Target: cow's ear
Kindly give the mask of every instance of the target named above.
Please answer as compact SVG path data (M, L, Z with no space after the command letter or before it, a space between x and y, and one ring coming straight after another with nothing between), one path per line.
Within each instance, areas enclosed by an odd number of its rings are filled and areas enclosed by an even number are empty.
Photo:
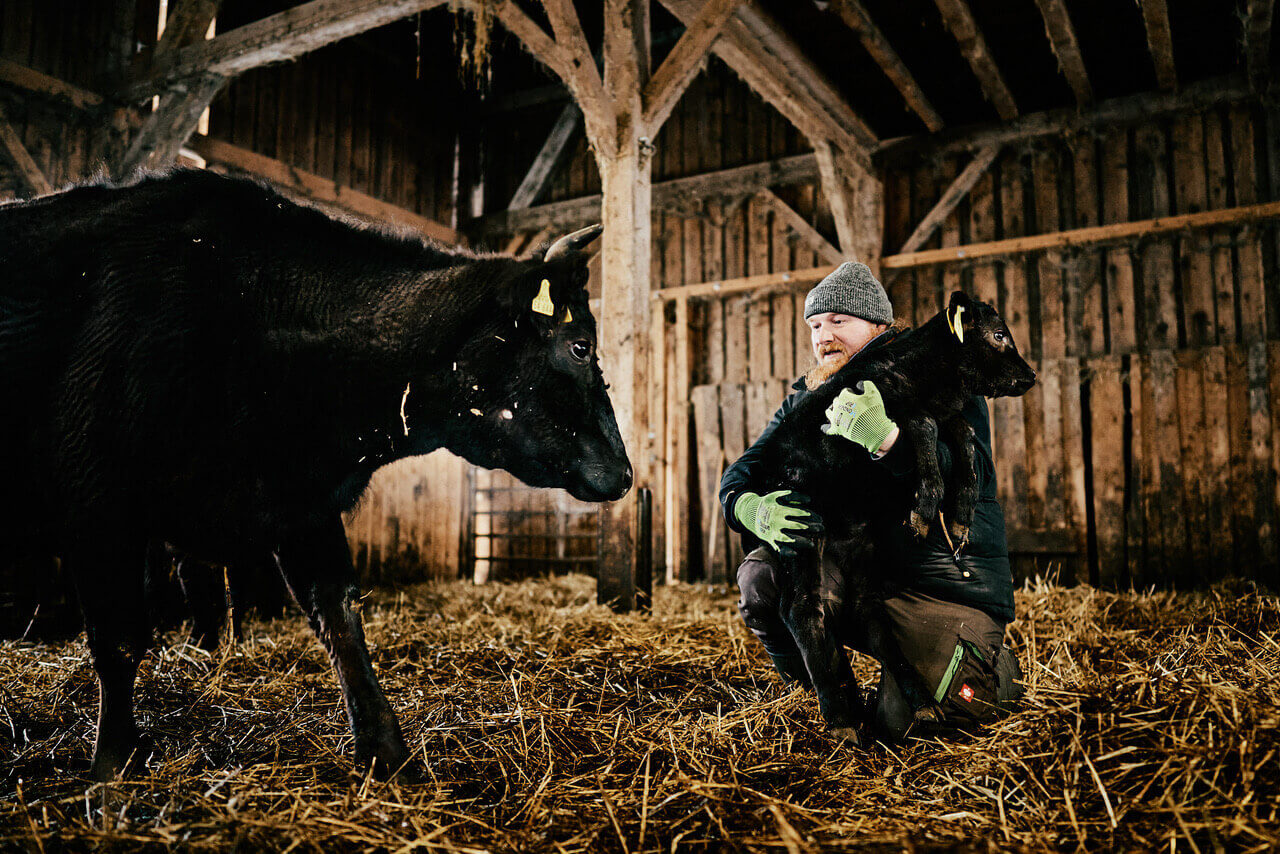
M949 308L954 308L959 305L963 305L969 311L972 301L971 299L964 291L958 290L951 295L949 303Z
M564 276L548 268L540 275L523 279L515 284L508 296L509 309L516 319L528 319L539 329L545 331L552 328L558 323L564 323L569 315L569 288L559 281Z

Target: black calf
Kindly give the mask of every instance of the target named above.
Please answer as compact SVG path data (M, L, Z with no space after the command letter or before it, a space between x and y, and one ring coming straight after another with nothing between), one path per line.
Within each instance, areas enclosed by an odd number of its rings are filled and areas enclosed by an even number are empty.
M820 387L804 397L770 436L763 447L761 492L787 488L805 494L825 525L824 543L816 550L780 555L782 617L798 643L827 724L840 736L856 741L861 704L857 687L832 632L825 625L819 589L824 548L845 574L848 602L862 622L869 648L895 678L919 721L939 721L941 715L924 680L896 645L882 601L893 586L892 570L879 552L884 533L907 520L917 535L923 538L945 494L951 506L949 532L958 550L964 545L975 508L977 494L972 427L959 415L969 396L1020 396L1034 385L1035 373L1022 359L1004 322L990 306L956 292L945 312L850 362ZM918 482L913 495L871 463L866 451L846 439L822 434L825 412L840 391L872 380L883 395L887 412L914 448ZM940 431L957 454L946 491L936 452Z

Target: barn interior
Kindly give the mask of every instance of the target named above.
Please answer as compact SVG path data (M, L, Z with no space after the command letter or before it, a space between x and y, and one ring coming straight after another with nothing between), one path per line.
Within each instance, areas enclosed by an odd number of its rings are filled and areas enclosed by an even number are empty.
M590 287L601 330L601 360L636 473L636 490L602 509L438 453L384 468L347 526L353 559L388 615L424 582L512 582L481 589L439 586L484 614L474 628L531 648L550 642L562 683L526 686L512 675L532 666L450 630L431 636L437 658L459 644L457 674L479 687L414 707L426 752L480 751L440 773L430 825L415 825L420 793L380 808L446 848L465 848L463 824L490 809L482 846L634 851L685 846L804 850L831 843L957 845L967 835L1010 845L1277 845L1280 832L1249 792L1280 776L1254 735L1276 721L1276 601L1243 585L1280 585L1280 117L1270 88L1276 59L1270 0L1139 0L604 0L253 0L5 0L0 14L0 199L30 199L76 183L180 164L266 179L307 204L482 251L528 254L570 229L603 221ZM755 438L795 379L814 363L802 314L804 292L845 259L863 260L881 276L898 316L919 325L961 289L996 306L1041 380L1026 397L991 401L997 475L1024 618L1015 639L1042 691L1035 711L969 747L834 758L812 709L768 679L724 592L743 553L715 498L721 473ZM165 843L163 778L77 816L64 807L29 808L32 777L70 761L56 736L90 717L33 718L32 705L68 693L87 709L93 702L86 666L29 643L78 629L74 602L55 568L0 562L0 624L11 688L5 688L16 776L0 788L13 839ZM554 709L621 660L636 665L636 695L698 694L698 679L674 674L706 667L708 702L656 704L656 721L698 716L678 746L652 726L624 746L600 716L587 751ZM239 838L233 802L205 798L187 820L217 827L219 844L289 844L291 831L323 848L408 844L389 818L368 832L332 804L350 795L346 780L324 781L330 820L269 828L271 782L261 770L232 784L259 793ZM511 759L531 738L520 716L444 724L519 701L524 686L550 740L532 771ZM290 635L268 629L214 659L166 658L170 672L225 673ZM1049 767L1027 757L1024 775L1057 785L1010 801L1019 780L984 770L1035 754L1045 727L1066 738ZM1199 698L1150 686L1185 676L1189 625L1222 642L1200 658ZM223 768L202 740L203 759L183 759L181 788L208 790ZM303 701L322 741L342 713L323 691ZM382 616L383 669L418 660ZM1094 725L1109 696L1123 696L1136 718ZM173 688L153 711L157 718L201 699ZM646 817L661 795L695 818ZM298 760L292 784L337 772ZM568 619L577 653L542 629ZM478 674L492 655L505 697ZM704 655L672 656L661 631ZM937 807L926 815L904 804L924 791ZM612 618L586 601L653 615ZM1227 745L1239 758L1196 766ZM878 782L865 801L850 796L870 776ZM900 816L859 825L859 810ZM543 611L509 604L516 595L547 604ZM1166 594L1216 585L1236 593ZM575 749L595 759L556 768ZM517 630L494 612L537 624ZM46 785L46 805L68 793Z

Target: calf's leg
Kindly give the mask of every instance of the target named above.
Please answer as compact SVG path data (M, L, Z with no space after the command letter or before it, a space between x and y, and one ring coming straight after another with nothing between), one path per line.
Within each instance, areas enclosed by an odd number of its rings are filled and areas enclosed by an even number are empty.
M938 426L932 418L922 416L905 421L902 428L910 438L915 452L917 473L919 478L914 504L909 521L912 530L921 540L927 536L929 526L938 509L938 505L943 495L943 482L937 458Z
M842 649L828 625L821 594L821 578L822 558L821 549L806 550L795 557L780 559L782 570L779 580L780 604L783 620L795 639L819 702L821 714L834 735L858 744L857 729L861 705L859 690Z
M375 774L384 777L394 774L407 764L410 757L397 720L378 683L366 646L360 614L361 600L341 520L335 517L331 522L306 530L293 532L276 553L280 571L298 603L306 614L312 628L327 650L342 691L355 743L356 761L361 766L372 764Z
M218 649L227 611L227 597L222 568L182 555L177 559L177 573L192 619L191 643L210 652Z
M957 549L963 547L967 542L975 511L978 497L977 477L975 467L976 460L973 427L962 417L955 417L944 423L943 428L952 439L952 444L957 454L950 471L947 499L951 507L951 517L948 521L948 530Z
M150 645L151 629L147 612L145 582L145 546L70 553L66 555L67 566L73 577L84 617L87 640L100 688L98 726L90 773L95 780L111 780L126 770L126 765L139 758L140 742L133 715L133 689L139 665Z
M866 651L878 660L889 678L882 679L882 691L889 692L882 695L881 712L888 709L887 720L880 720L880 724L888 729L892 737L899 740L904 737L912 722L937 723L943 720L942 712L930 693L930 689L918 670L907 658L893 634L891 622L881 600L868 598L859 607L864 627ZM899 694L907 708L900 708Z

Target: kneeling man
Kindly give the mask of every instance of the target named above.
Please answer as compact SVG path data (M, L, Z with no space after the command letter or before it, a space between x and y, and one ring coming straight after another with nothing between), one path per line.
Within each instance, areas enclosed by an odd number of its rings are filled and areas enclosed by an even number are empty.
M1003 643L1004 629L1015 615L1003 513L997 499L986 401L975 395L962 413L974 427L979 497L969 541L957 554L936 519L926 540L917 540L905 524L879 534L902 582L901 589L885 603L898 644L934 691L950 725L961 726L982 722L1021 695L1017 659ZM729 526L743 535L749 553L738 569L739 610L747 626L761 640L782 678L805 685L809 681L799 649L780 615L775 553L768 546L812 547L816 541L816 517L796 492L766 495L753 485L759 446L798 401L847 362L884 345L904 328L895 324L888 295L866 265L845 262L807 294L804 312L818 366L798 381L755 443L723 474L719 496ZM915 456L908 439L887 416L879 393L869 381L861 394L845 389L830 409L823 431L862 445L891 478L915 478ZM895 741L904 738L914 716L892 676L882 667L878 691L869 698L867 720L878 735ZM828 622L844 645L866 650L859 626L841 618L844 583L839 568L826 561L823 571L823 596ZM937 455L945 477L955 454L941 439ZM852 473L849 490L863 488Z

